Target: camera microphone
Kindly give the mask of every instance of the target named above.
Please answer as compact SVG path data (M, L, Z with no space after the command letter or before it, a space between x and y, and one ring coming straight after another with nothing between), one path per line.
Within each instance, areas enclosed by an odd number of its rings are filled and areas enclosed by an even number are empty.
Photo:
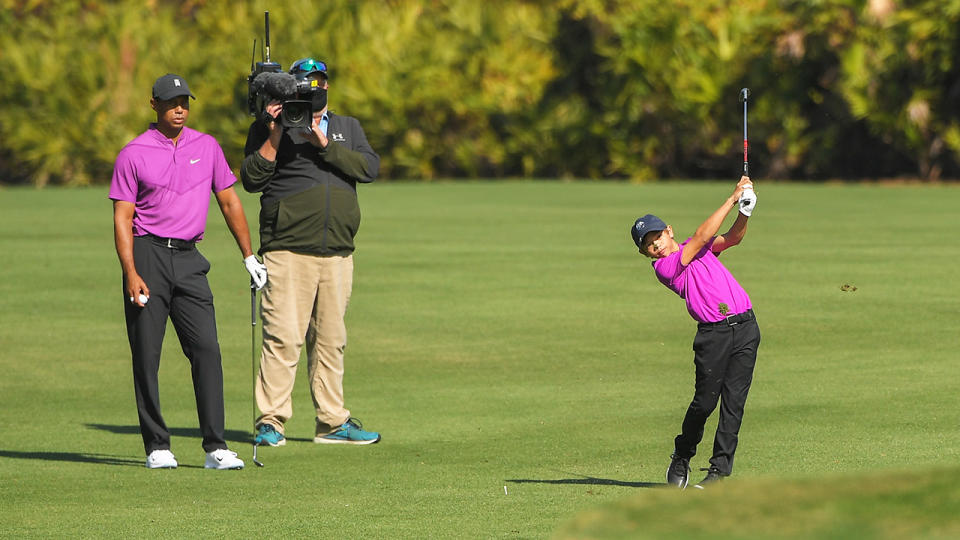
M286 73L263 72L257 75L251 83L251 91L256 94L266 95L273 99L280 101L295 98L297 90L297 82L294 76Z

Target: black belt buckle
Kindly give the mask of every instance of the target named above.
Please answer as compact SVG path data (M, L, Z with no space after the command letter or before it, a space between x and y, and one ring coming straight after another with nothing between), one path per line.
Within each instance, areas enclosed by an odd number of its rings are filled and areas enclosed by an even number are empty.
M151 239L156 245L170 249L185 251L191 250L195 248L195 242L173 238L160 237L152 234L148 234L147 237Z
M754 319L752 309L751 309L744 312L726 317L721 320L713 322L704 322L698 323L698 328L715 328L727 326L728 328Z
M753 319L752 310L748 310L741 313L730 317L727 319L737 319L728 323L729 326L733 326Z

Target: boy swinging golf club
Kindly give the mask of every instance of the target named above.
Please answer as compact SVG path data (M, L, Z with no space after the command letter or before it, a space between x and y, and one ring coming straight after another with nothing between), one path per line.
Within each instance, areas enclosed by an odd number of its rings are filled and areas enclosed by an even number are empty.
M675 238L673 228L650 213L636 220L631 229L631 237L641 253L650 258L658 280L685 300L688 313L698 322L698 331L694 340L695 392L682 423L681 433L674 439L674 449L666 476L668 484L684 489L689 481L690 461L703 437L705 422L720 401L720 416L707 475L696 487L701 488L731 474L745 403L752 379L760 338L760 334L749 296L718 258L723 251L740 243L746 233L747 223L757 201L750 178L744 174L730 196L699 226L691 237L679 244ZM734 206L740 208L737 217L727 233L717 234L726 217ZM748 171L746 151L746 103L744 109L744 172ZM745 91L740 96L745 103Z

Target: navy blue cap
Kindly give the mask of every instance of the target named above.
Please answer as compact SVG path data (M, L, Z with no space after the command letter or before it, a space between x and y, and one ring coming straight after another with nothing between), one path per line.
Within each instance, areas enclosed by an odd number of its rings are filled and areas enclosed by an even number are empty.
M651 214L647 214L637 219L631 229L631 236L637 247L640 248L644 236L649 232L665 230L667 227L666 223L656 216Z
M319 73L324 79L328 78L327 67L327 63L311 58L304 58L294 62L288 72L294 75L299 79L301 79L313 73Z
M183 95L189 96L194 99L196 99L189 89L185 80L181 76L169 73L157 79L154 84L152 90L152 97L164 101Z

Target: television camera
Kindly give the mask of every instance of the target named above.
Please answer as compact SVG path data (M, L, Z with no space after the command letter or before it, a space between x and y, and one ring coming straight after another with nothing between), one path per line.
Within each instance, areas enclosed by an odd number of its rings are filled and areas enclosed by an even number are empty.
M289 128L294 127L311 128L313 110L321 110L326 104L326 92L321 82L305 73L291 74L283 71L280 64L270 60L269 12L265 11L265 38L264 43L265 51L260 62L254 62L256 51L256 38L251 63L251 72L248 78L248 111L250 115L255 116L266 121L277 121L266 113L265 106L271 101L281 101L283 105L279 120L282 126Z

